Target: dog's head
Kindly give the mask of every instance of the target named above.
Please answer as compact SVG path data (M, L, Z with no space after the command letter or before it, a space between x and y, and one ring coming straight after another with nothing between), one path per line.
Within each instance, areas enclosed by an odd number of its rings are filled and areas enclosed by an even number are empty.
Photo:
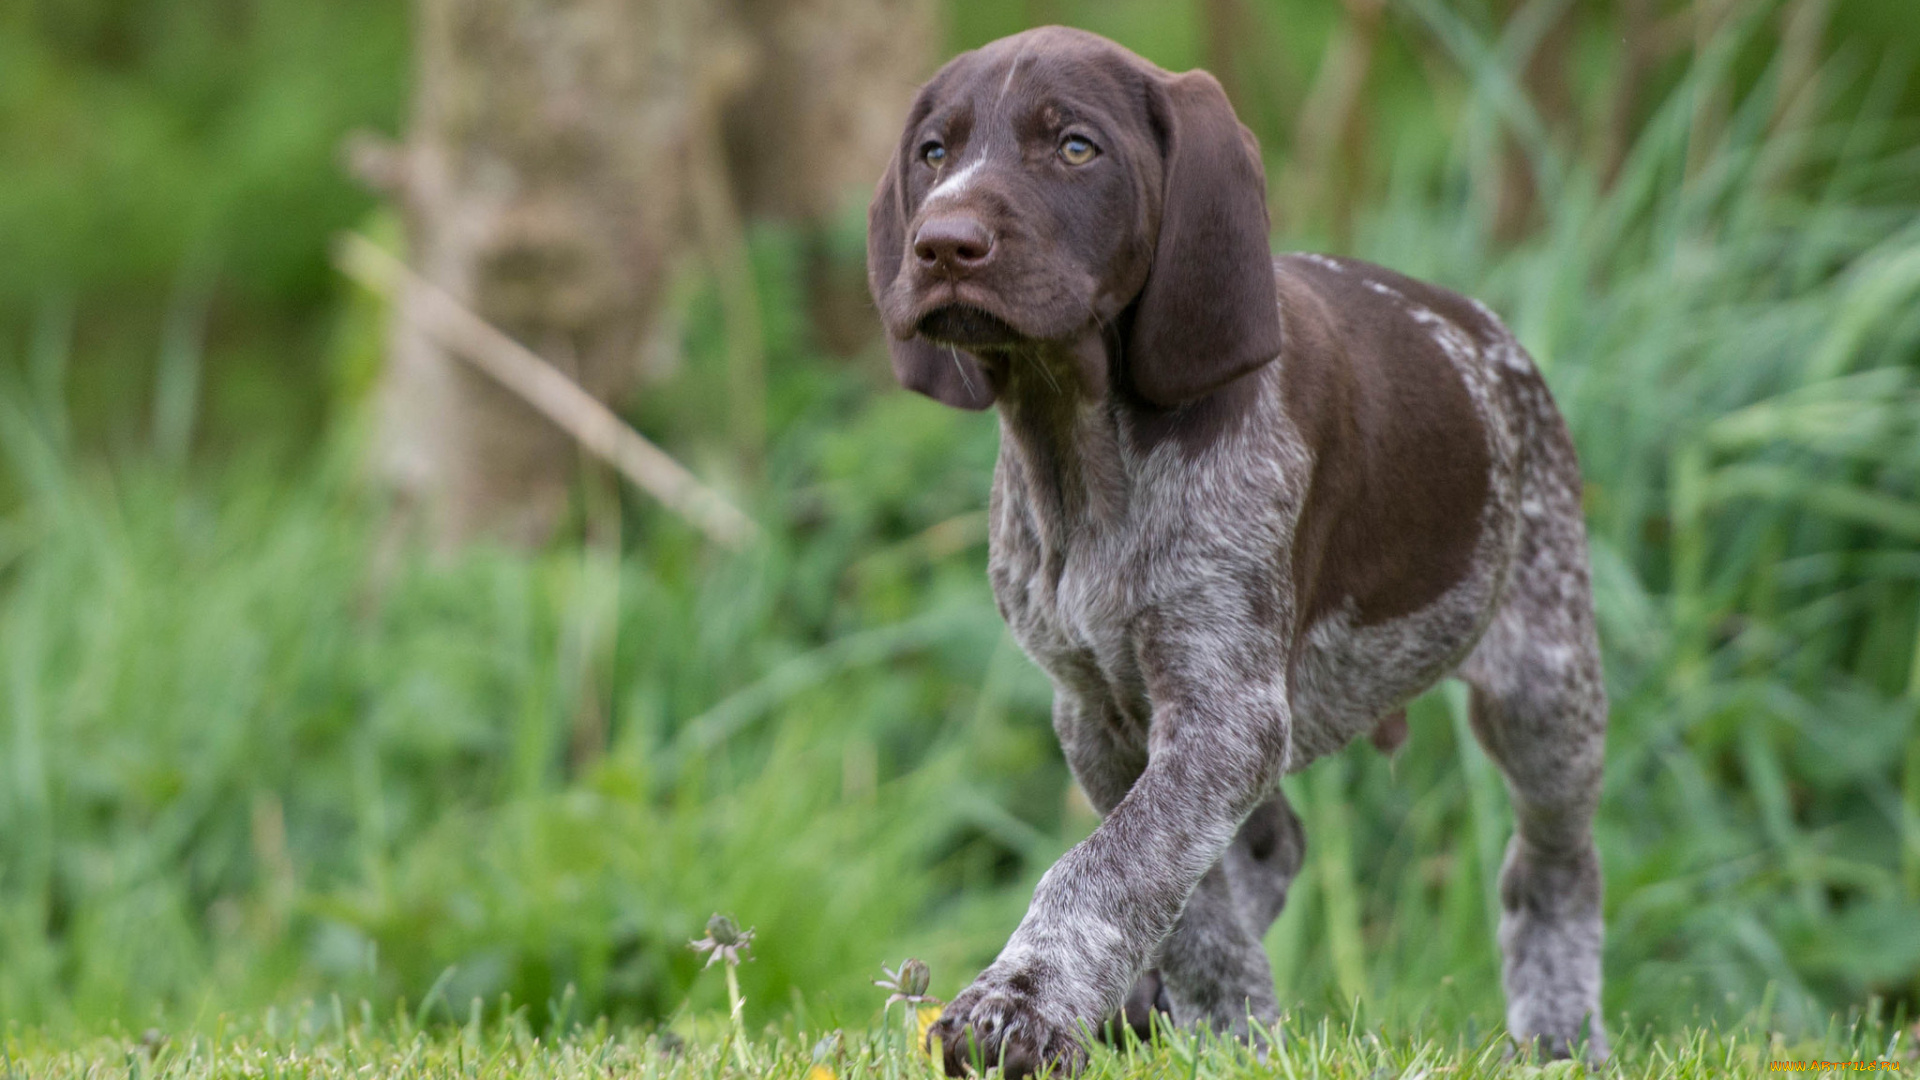
M1026 346L1106 340L1119 346L1115 375L1129 392L1156 406L1170 406L1205 394L1275 357L1282 341L1267 237L1264 175L1255 139L1237 120L1219 83L1205 72L1170 74L1096 34L1048 26L1000 40L950 61L920 92L869 210L868 271L870 288L887 330L893 368L902 385L958 407L985 409L1004 383L1009 353ZM1101 370L1082 373L1105 386L1109 350L1099 349Z

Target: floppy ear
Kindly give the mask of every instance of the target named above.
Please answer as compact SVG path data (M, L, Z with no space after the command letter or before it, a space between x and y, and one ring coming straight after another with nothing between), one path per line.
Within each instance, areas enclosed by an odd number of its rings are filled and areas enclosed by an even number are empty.
M996 393L975 357L960 350L934 344L915 335L901 340L888 331L887 340L891 363L898 382L904 387L954 407L971 410L983 410L992 404ZM907 156L904 146L898 150L879 183L868 213L867 268L870 292L877 307L885 308L886 295L898 276L904 260L906 209L902 172Z
M1274 358L1281 349L1281 331L1268 235L1264 173L1252 135L1240 125L1220 84L1208 73L1197 71L1165 78L1156 96L1164 157L1163 200L1157 240L1148 277L1137 301L1126 350L1126 373L1135 392L1152 403L1169 407L1202 395Z

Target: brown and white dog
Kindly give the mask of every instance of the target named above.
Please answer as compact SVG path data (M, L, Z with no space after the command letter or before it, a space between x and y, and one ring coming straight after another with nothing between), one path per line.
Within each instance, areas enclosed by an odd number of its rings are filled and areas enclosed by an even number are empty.
M1470 684L1473 731L1507 778L1518 823L1499 886L1508 1025L1515 1038L1564 1056L1582 1041L1600 1058L1601 873L1590 829L1600 786L1606 706L1594 628L1576 454L1539 372L1498 319L1481 304L1366 263L1313 255L1271 256L1258 148L1211 75L1168 73L1097 35L1050 26L954 58L920 92L870 210L868 271L902 384L962 409L998 405L1002 440L991 500L990 580L1017 640L1056 684L1053 723L1075 776L1105 820L1045 875L1003 953L948 1007L936 1027L951 1074L981 1059L1015 1075L1080 1061L1084 1037L1128 1003L1243 1036L1278 1013L1262 936L1281 908L1304 851L1303 830L1276 783L1396 715L1408 700L1451 673Z

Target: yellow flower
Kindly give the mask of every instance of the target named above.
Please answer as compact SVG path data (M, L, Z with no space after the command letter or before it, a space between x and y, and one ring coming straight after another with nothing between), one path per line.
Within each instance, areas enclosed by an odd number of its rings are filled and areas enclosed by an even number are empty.
M806 1075L806 1080L837 1080L836 1075L830 1068L823 1064L816 1063L811 1065Z
M923 1005L916 1010L917 1028L917 1036L920 1045L927 1046L936 1064L940 1062L940 1051L939 1046L928 1044L927 1035L930 1028L939 1018L942 1012L942 1007L938 1005Z

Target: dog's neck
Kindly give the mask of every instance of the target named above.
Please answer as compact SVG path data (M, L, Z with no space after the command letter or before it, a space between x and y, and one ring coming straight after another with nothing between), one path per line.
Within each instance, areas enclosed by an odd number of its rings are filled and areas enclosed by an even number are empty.
M1118 420L1109 392L1108 348L1098 336L1069 343L1036 343L1004 354L1005 373L997 395L1003 435L1003 465L1013 468L1029 491L1029 504L1038 512L1049 542L1063 545L1069 533L1124 517L1131 483Z

